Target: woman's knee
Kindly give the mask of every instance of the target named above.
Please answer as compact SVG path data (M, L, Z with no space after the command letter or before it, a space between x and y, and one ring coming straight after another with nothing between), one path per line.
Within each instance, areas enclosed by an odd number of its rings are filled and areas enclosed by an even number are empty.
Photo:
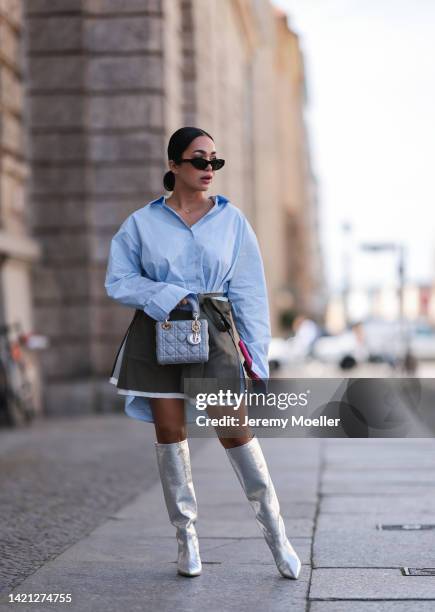
M167 443L180 442L186 438L186 432L184 416L184 405L182 401L174 398L151 398L151 405L156 433L158 443Z

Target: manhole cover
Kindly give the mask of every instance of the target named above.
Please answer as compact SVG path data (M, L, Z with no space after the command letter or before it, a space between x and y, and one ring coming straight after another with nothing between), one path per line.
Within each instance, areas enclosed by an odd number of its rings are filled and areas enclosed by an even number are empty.
M402 573L403 575L408 576L435 576L435 568L413 568L403 567L402 569L401 567Z
M414 530L428 530L435 529L435 524L414 524L410 523L408 524L377 524L377 529L386 530L405 530L409 531Z

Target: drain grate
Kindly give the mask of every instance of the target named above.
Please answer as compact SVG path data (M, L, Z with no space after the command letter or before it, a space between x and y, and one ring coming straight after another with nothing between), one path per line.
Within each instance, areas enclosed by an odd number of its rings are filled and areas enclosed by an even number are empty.
M406 576L435 576L435 568L413 568L403 567L402 569L401 567L402 574Z
M428 530L435 529L435 524L416 524L411 523L407 524L376 524L377 529L384 530L389 530L393 531L397 530L401 531L402 530L406 531L419 530Z

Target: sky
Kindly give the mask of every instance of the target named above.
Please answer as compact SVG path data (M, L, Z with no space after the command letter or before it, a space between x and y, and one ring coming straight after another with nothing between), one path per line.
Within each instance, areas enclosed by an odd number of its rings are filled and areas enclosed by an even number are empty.
M373 254L362 251L359 245L364 242L391 242L404 244L406 255L406 277L409 282L435 283L435 0L273 0L273 4L288 12L290 26L298 34L305 61L308 96L308 105L305 113L310 139L313 170L319 185L320 218L327 277L331 290L340 290L343 280L344 260L349 261L352 288L362 289L372 286L394 286L397 282L397 256L392 252ZM345 241L342 229L343 222L351 223L351 232Z

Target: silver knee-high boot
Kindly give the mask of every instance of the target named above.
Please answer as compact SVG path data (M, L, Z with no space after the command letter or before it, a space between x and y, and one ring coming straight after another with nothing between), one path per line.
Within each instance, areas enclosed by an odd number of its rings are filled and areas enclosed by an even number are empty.
M202 566L199 551L199 545L195 525L197 517L197 503L192 478L188 441L186 439L180 442L165 444L155 442L157 460L166 504L170 520L177 530L176 534L178 545L178 552L177 569L178 573L184 576L197 576L201 574Z
M301 568L301 563L299 558L289 541L286 535L284 522L280 513L280 508L274 486L270 476L265 458L257 438L254 436L248 443L225 450L248 499L255 513L257 522L272 553L279 572L285 577L297 579Z

